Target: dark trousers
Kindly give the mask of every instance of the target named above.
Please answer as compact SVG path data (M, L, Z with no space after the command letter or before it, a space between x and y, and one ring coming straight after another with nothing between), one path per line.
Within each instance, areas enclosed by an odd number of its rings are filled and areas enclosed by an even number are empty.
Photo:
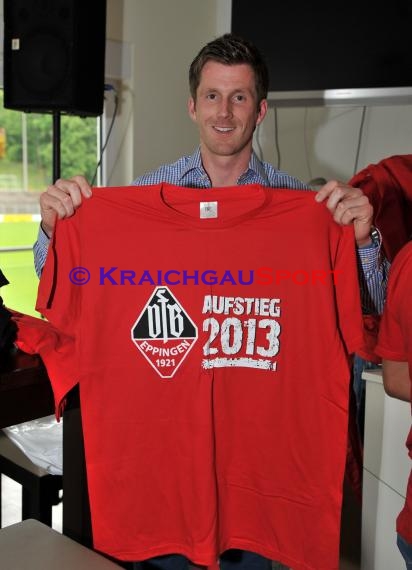
M229 550L220 556L220 570L272 570L272 565L271 561L257 554L250 552L238 550ZM162 556L138 563L135 563L134 570L188 570L190 562L184 557L180 555L169 555L167 556Z

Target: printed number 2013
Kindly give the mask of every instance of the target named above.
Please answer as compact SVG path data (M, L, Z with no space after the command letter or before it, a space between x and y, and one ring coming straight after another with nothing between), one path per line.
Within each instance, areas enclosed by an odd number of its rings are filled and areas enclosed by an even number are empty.
M209 332L209 338L203 347L203 354L206 356L218 353L218 348L213 345L220 333L220 342L223 353L227 355L237 354L241 349L244 342L246 343L245 351L246 355L252 355L256 354L267 357L273 357L279 352L279 341L280 325L276 320L270 319L262 319L258 320L254 318L248 319L243 323L243 328L241 319L233 317L226 318L221 325L215 318L211 317L204 320L203 327L204 332ZM267 329L265 337L267 342L267 346L256 346L256 329Z

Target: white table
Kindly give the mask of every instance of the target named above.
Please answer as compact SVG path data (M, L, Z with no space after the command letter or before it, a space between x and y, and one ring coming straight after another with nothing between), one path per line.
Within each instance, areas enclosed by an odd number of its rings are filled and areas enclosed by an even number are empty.
M21 570L25 569L40 570L119 570L121 567L93 551L85 547L34 519L28 519L22 522L0 529L0 568L6 570Z

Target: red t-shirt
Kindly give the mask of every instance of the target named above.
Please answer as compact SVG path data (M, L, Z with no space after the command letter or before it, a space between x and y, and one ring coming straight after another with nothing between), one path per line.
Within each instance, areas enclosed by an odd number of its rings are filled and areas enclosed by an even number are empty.
M396 256L391 266L390 275L388 283L387 300L381 322L376 352L383 358L395 361L408 361L410 378L412 378L412 309L411 294L412 272L412 242L408 242ZM397 519L397 531L408 543L412 544L412 472L410 473L407 489L405 505ZM412 459L412 427L405 443Z
M60 420L61 410L64 404L64 397L76 382L77 371L73 357L74 339L64 334L50 323L42 319L38 318L9 309L17 326L16 337L14 341L15 345L23 351L29 354L39 354L47 371L49 379L53 379L54 398L56 402L56 417Z
M257 185L201 190L165 185L95 189L92 199L85 201L74 216L57 224L40 285L37 308L65 333L75 337L91 511L95 547L121 560L140 560L163 554L181 553L197 564L211 564L221 552L231 548L253 551L291 566L296 570L338 569L340 516L346 448L350 367L347 356L363 343L353 228L337 226L323 204L317 204L311 192L267 189Z

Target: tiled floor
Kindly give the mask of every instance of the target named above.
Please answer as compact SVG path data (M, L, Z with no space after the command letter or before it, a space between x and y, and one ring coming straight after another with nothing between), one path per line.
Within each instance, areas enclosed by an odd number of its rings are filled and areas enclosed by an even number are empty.
M343 511L342 524L341 557L340 570L360 570L360 508L351 494L350 490L346 490ZM3 491L2 498L2 521L4 527L21 521L21 489L20 485L8 478L2 475L2 487ZM58 505L53 507L52 522L53 529L62 532L62 502ZM274 569L279 567L274 564Z

